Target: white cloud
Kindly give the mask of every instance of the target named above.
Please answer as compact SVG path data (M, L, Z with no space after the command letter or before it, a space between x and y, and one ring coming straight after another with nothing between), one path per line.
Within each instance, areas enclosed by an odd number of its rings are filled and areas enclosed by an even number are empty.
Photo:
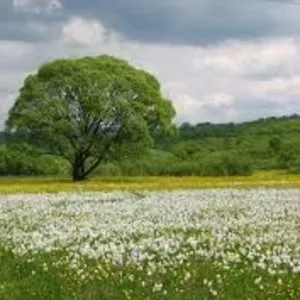
M63 25L62 32L62 38L63 42L70 43L80 44L85 45L91 45L102 44L106 40L108 35L107 31L104 27L99 21L93 20L86 20L82 18L78 17L72 17L68 22Z
M279 38L269 40L265 39L261 39L257 41L251 42L232 41L224 43L216 47L211 47L205 52L203 57L195 60L195 66L201 68L204 66L209 69L214 69L215 71L228 73L230 72L239 75L247 75L271 72L282 67L286 68L286 66L292 63L297 55L297 46L294 39L290 38Z
M295 112L300 106L293 100L300 96L300 48L297 40L292 38L262 39L251 42L235 41L228 41L221 44L207 47L201 47L131 42L106 29L101 22L74 17L66 21L61 28L61 35L54 41L36 43L32 44L28 43L0 41L0 54L5 66L0 69L0 91L3 95L5 106L0 107L2 112L10 106L13 100L9 95L18 90L26 73L35 70L42 62L59 57L70 57L88 55L97 55L105 53L123 57L138 66L145 68L155 74L161 82L164 93L172 100L177 112L177 120L194 123L210 121L214 122L237 121L259 117L268 113L268 115ZM285 107L285 101L290 105Z
M211 104L219 108L220 107L232 107L230 106L234 104L234 99L233 95L223 92L215 93L214 93L207 95L207 98L211 100Z
M257 90L262 93L267 95L270 94L291 96L292 95L300 95L300 75L294 75L296 76L286 77L281 77L273 78L269 80L263 81L257 83Z

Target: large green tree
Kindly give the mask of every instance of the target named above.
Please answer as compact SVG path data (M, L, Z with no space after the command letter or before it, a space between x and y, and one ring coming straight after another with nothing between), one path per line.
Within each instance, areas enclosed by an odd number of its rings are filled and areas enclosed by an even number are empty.
M155 77L146 71L133 67L126 61L106 55L95 57L86 57L78 59L60 59L42 65L36 73L27 77L16 101L9 113L9 117L6 123L7 129L11 132L46 152L61 156L71 162L73 181L84 180L99 164L107 160L128 156L137 155L152 145L154 138L162 134L169 134L174 129L173 122L175 111L170 102L162 96L159 83Z

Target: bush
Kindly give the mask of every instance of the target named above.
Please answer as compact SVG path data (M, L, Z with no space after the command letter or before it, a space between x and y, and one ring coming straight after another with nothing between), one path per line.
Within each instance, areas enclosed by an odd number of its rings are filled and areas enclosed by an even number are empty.
M201 160L180 160L174 156L166 155L163 156L161 153L155 152L139 160L133 160L133 159L117 163L112 163L104 165L97 169L97 174L107 176L186 176L226 176L249 175L253 174L253 168L250 160L236 153L214 153L209 156L205 157Z
M103 176L122 176L122 172L121 168L117 164L111 163L105 163L107 164L103 164L98 167L95 173L98 175Z
M35 155L26 151L22 151L17 149L12 149L8 147L0 147L0 176L27 176L50 175L64 175L68 173L68 165L64 160L48 155L39 156Z
M253 167L250 159L244 156L237 152L226 152L224 153L215 153L211 155L210 159L204 162L204 175L215 176L232 176L245 175L249 175L253 174Z

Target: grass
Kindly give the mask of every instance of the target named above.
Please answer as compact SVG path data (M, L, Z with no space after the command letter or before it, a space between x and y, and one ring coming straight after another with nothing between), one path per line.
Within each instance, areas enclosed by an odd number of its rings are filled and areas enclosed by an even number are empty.
M299 285L299 277L294 274L272 276L265 271L247 268L243 265L233 265L227 270L220 267L213 262L200 260L191 260L175 268L171 268L162 272L157 270L149 276L146 271L148 267L145 265L140 269L129 267L119 270L112 270L109 266L105 275L95 273L100 261L89 261L87 268L91 276L85 277L71 273L65 265L55 265L55 260L61 260L62 253L51 253L25 257L18 257L7 251L0 251L0 259L2 255L4 263L0 267L0 299L5 300L69 300L73 299L88 300L98 300L102 299L113 300L146 300L190 300L201 299L246 300L260 300L267 299L278 300L299 299L300 294Z
M23 177L9 177L0 179L0 194L23 193L34 193L49 192L47 193L64 192L97 191L102 190L142 190L183 189L206 188L215 188L236 187L244 188L267 187L294 188L300 187L300 174L290 174L279 171L273 171L271 172L258 172L251 176L221 177L173 177L169 176L153 177L147 176L125 177L95 177L85 181L74 183L69 178L46 178L41 177L35 178Z

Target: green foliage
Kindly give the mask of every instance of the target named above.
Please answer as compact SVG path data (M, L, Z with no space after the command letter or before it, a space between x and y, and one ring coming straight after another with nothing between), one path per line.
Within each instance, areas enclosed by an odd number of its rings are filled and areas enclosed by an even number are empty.
M171 152L177 157L180 159L186 160L189 159L194 159L199 158L200 160L202 155L201 155L204 151L205 148L201 143L192 141L188 141L184 142L180 142L176 144L171 148Z
M199 157L205 160L213 152L221 153L228 152L237 151L240 159L251 161L253 168L265 170L274 169L294 169L297 164L297 157L300 157L300 119L298 115L294 115L289 117L272 118L260 119L255 121L236 124L232 123L226 124L221 124L201 123L193 126L187 123L181 125L179 129L180 133L180 137L175 144L171 145L170 151L179 157L186 159L189 158Z
M143 70L136 69L123 60L104 55L97 57L86 57L78 59L61 59L43 65L35 75L29 75L26 79L15 104L10 111L7 126L11 132L15 132L31 144L46 151L63 157L71 163L73 170L73 180L82 180L87 176L101 163L106 160L120 158L129 154L136 156L152 145L154 140L160 136L175 131L172 123L175 113L170 101L162 96L159 83L154 76Z
M204 162L205 170L205 175L218 176L228 176L247 175L251 175L253 172L253 166L251 160L245 156L240 155L236 150L231 152L224 152L214 153Z
M23 176L52 175L66 175L68 171L68 167L65 161L61 159L50 156L49 155L37 156L23 149L24 150L2 146L0 149L0 176L14 176L19 175Z
M7 140L7 136L4 132L0 132L0 145L1 145L5 144Z
M269 147L271 151L275 154L279 154L280 150L281 150L282 144L280 137L276 136L272 137L269 141Z
M214 153L201 159L181 159L167 152L159 151L150 151L138 160L130 159L117 163L111 163L105 164L99 167L96 172L98 175L107 176L176 176L226 176L251 175L253 172L252 164L248 159L239 157L237 153Z

